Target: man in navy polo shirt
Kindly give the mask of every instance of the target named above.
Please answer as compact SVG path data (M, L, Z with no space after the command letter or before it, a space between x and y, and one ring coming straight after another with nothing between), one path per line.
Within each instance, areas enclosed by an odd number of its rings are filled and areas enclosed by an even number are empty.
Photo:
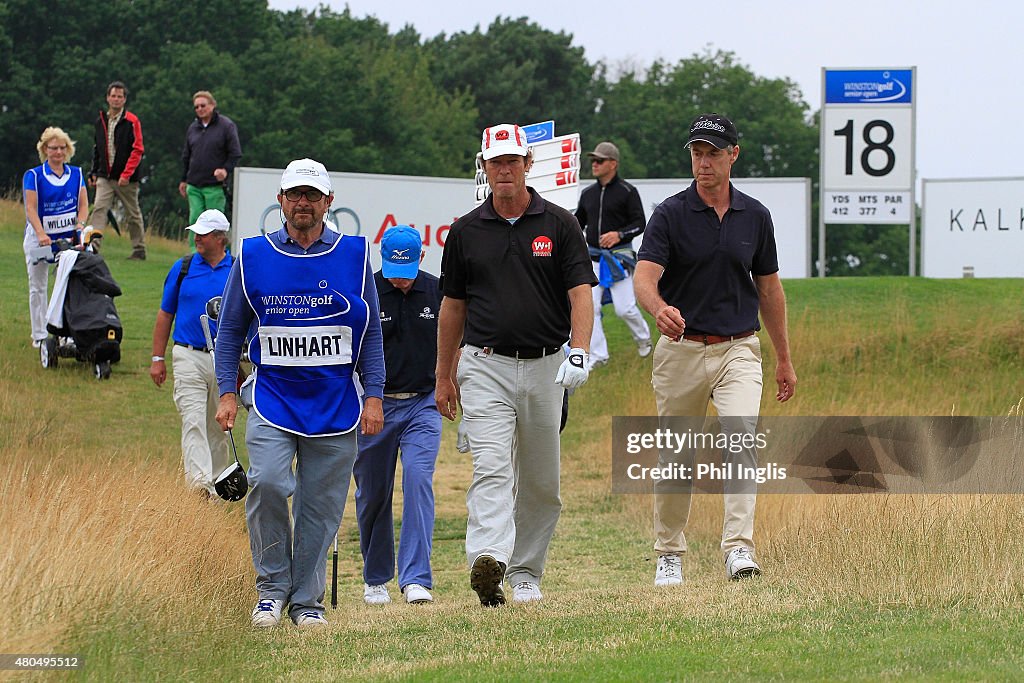
M441 437L441 419L434 401L435 369L437 354L437 324L441 298L437 277L419 270L422 254L422 240L416 228L401 224L385 231L381 244L382 269L373 275L379 301L387 379L384 390L384 428L378 435L359 434L359 449L353 472L357 488L355 498L364 568L364 601L368 604L385 604L391 601L386 585L395 575L395 549L392 505L397 459L401 453L403 508L397 563L399 586L409 604L431 603L432 574L430 565L434 519L433 475Z
M635 292L642 307L652 314L662 335L655 349L652 380L659 416L705 416L710 397L721 420L723 432L755 430L762 391L761 350L757 332L759 311L776 353L777 401L786 402L794 395L797 378L790 357L786 319L786 300L779 276L774 229L769 211L758 201L734 188L730 181L732 167L739 155L738 132L730 119L714 113L698 116L690 126L688 141L695 181L685 190L665 200L655 210L647 226L634 277ZM756 492L748 482L725 482L723 539L721 545L728 579L736 580L761 574L754 557L753 527ZM690 506L689 489L665 493L666 486L656 486L654 500L655 550L659 553L655 581L657 587L682 584L680 555L687 549L684 533ZM723 454L742 465L756 465L756 451L752 447L738 454Z
M442 308L439 320L436 402L441 415L453 421L460 399L452 378L460 342L466 342L457 365L465 431L473 457L473 480L467 492L468 518L466 544L471 586L485 607L505 604L504 579L513 587L513 602L526 603L542 600L540 585L549 545L560 514L559 475L559 430L563 391L581 386L589 375L587 357L594 319L590 288L597 283L581 229L572 214L548 202L526 185L526 175L534 161L522 128L514 124L499 124L485 129L482 136L483 169L492 192L482 204L453 223L442 253ZM569 339L571 349L566 357L561 346Z
M154 327L150 375L156 386L161 387L167 377L165 354L173 323L173 396L182 420L181 446L187 484L215 496L214 480L229 462L228 439L216 420L219 398L213 358L209 352L200 320L210 299L221 295L233 262L226 250L230 226L226 217L219 210L211 209L200 214L196 223L187 228L195 234L196 253L190 255L185 277L180 276L186 260L175 261L165 279L163 296Z

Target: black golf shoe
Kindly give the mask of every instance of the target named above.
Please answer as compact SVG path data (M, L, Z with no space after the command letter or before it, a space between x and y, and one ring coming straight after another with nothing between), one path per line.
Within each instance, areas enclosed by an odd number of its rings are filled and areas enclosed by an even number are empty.
M492 556L484 554L478 557L474 562L470 572L470 585L479 597L481 604L486 607L502 606L506 601L502 585L506 567L504 563L499 562Z

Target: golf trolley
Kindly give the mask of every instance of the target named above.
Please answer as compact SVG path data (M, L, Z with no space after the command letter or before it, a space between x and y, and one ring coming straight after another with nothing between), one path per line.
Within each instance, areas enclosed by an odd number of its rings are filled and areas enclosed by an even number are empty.
M47 313L47 331L51 334L39 345L41 366L47 369L56 369L62 357L92 364L95 377L100 380L110 378L112 364L120 361L120 344L123 332L113 298L122 293L99 252L102 234L90 227L81 232L74 246L69 240L59 240L55 243L56 251L48 247L39 247L36 262L44 261L57 264L57 274Z

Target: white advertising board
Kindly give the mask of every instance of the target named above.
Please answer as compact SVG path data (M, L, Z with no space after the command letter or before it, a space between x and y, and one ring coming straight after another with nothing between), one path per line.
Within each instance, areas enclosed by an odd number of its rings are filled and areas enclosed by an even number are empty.
M438 275L445 238L453 220L474 208L475 181L471 179L348 173L331 173L335 196L329 217L344 234L363 235L369 240L372 265L376 269L380 267L379 244L383 230L398 224L408 224L418 229L423 237L425 256L422 267L428 272ZM732 179L736 186L765 204L773 214L780 261L780 273L783 278L808 278L809 259L810 179ZM232 242L236 253L241 239L278 229L283 222L276 199L282 170L241 167L234 171ZM685 178L630 181L639 189L647 218L658 203L688 186L691 181ZM573 194L561 204L574 211L576 193L583 187L575 183L565 189ZM552 187L547 194L556 194L563 190Z
M732 182L736 188L758 200L767 207L772 214L780 266L780 277L788 279L810 277L810 200L811 184L808 178L759 178L755 179L733 178ZM693 180L685 178L679 179L653 179L629 180L638 190L644 205L645 216L649 220L655 207L668 197L685 189ZM633 242L638 249L642 241L642 235Z
M379 241L384 230L397 224L406 224L417 228L423 237L425 257L422 268L436 276L439 272L444 242L451 224L455 219L473 208L474 181L469 179L350 173L330 173L335 196L329 216L344 234L366 236L371 246L371 260L375 270L380 267ZM234 171L234 188L232 237L235 253L242 238L276 230L283 224L276 198L282 170L240 167Z
M1024 178L989 178L985 179L923 179L921 264L923 276L935 278L961 278L967 271L977 277L1024 277Z

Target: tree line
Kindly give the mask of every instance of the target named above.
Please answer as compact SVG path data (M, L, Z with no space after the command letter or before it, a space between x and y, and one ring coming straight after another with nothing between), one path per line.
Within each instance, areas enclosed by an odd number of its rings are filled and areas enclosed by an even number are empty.
M550 31L526 18L498 17L488 27L425 38L408 25L392 33L380 20L327 9L280 11L269 9L263 0L109 0L98 4L65 0L0 0L0 183L18 189L23 171L39 163L34 144L45 126L60 125L78 142L73 164L90 167L94 120L105 104L105 85L119 79L129 86L128 108L141 118L146 151L140 200L151 230L179 236L187 221L187 207L177 192L185 130L193 117L191 94L198 90L211 90L221 111L237 122L245 166L282 167L292 159L310 155L333 171L471 177L481 129L496 122L556 120L556 133L579 132L586 150L608 138L622 150L621 172L625 178L691 177L689 157L684 147L689 122L702 111L719 111L738 123L742 151L733 174L742 177L818 177L818 122L794 81L757 76L732 53L708 49L677 62L625 67L589 61L570 33ZM906 253L891 253L896 241L861 229L856 246L839 242L846 229L829 231L829 274L873 274L906 271ZM888 250L881 260L871 254L881 246Z

